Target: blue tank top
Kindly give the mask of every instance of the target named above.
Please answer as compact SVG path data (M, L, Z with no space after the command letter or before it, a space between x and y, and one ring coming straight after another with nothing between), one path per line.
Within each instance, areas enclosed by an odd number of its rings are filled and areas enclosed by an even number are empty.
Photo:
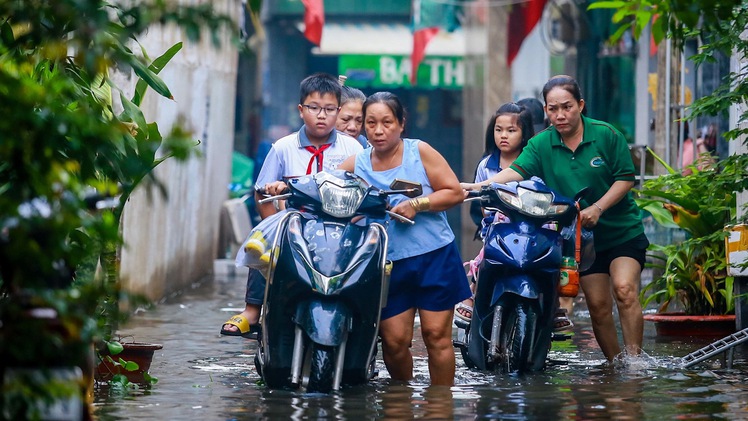
M390 219L387 230L389 236L388 259L393 261L424 254L438 249L451 243L455 237L448 223L445 212L432 212L428 211L416 214L414 225L398 222ZM403 142L403 158L400 166L384 171L373 171L371 163L372 147L356 154L355 168L354 173L362 177L373 186L387 191L391 182L396 179L406 180L421 183L423 188L423 197L434 191L428 179L418 148L419 140L405 138ZM393 206L409 198L403 195L391 195L390 202Z

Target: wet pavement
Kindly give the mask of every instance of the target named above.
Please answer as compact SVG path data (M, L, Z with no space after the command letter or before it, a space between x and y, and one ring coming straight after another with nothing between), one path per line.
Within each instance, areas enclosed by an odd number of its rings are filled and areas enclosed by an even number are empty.
M650 323L645 326L644 356L625 360L611 366L606 364L592 334L583 300L579 298L572 318L576 326L571 340L555 343L551 355L557 363L542 373L522 376L503 376L466 369L458 353L455 387L428 387L428 372L423 344L419 336L414 343L415 379L406 384L391 382L382 362L378 360L379 376L368 385L348 388L327 396L268 390L262 385L254 367L255 341L219 335L220 326L229 316L243 309L244 278L225 276L208 279L148 310L137 312L122 331L127 340L162 343L164 348L156 352L150 373L160 380L152 387L121 391L98 389L94 410L99 420L155 420L334 419L338 420L385 419L557 419L578 420L601 419L748 419L748 367L743 349L737 350L734 368L728 371L714 360L686 370L677 367L677 358L709 343L688 338L664 340L657 339Z

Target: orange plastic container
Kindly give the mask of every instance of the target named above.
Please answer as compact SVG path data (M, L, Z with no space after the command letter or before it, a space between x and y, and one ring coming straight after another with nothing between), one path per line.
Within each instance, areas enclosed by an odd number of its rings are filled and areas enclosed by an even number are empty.
M577 264L574 258L570 257L564 257L562 263L560 270L559 289L559 295L565 297L575 297L578 295L579 287L579 274Z

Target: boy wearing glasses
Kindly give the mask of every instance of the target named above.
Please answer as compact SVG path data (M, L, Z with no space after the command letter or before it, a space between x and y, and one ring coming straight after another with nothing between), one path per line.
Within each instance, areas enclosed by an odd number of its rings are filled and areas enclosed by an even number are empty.
M300 85L300 100L298 110L304 123L300 130L274 142L265 160L255 183L255 198L258 202L262 197L261 190L271 195L279 194L281 189L285 187L284 179L335 169L348 157L354 155L364 148L356 139L335 130L337 115L340 109L341 87L336 77L323 73L317 73L305 78ZM265 280L257 270L250 268L245 299L246 306L243 312L230 318L222 327L220 333L224 335L250 337L257 333L261 306L264 298ZM258 204L257 209L262 219L276 213L274 203Z

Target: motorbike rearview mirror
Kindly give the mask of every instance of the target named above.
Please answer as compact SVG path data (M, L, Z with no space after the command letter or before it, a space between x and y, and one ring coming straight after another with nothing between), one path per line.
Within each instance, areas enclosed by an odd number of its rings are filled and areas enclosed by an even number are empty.
M389 186L392 191L389 193L395 193L402 194L408 197L414 198L422 195L423 192L421 183L398 179L395 179Z
M582 189L574 196L574 202L578 202L588 193L589 189L589 187L586 187Z

